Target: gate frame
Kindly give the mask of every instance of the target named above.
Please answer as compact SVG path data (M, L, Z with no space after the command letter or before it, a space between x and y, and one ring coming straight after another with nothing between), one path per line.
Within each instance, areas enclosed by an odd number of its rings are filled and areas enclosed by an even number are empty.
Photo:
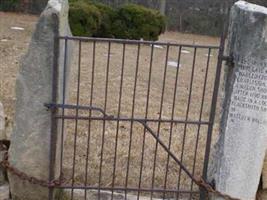
M58 100L58 86L59 74L58 67L59 63L58 58L60 53L59 50L60 39L65 39L64 56L64 65L66 68L67 37L57 36L54 40L54 56L53 75L52 86L53 84L52 93L52 99L51 103L46 105L51 111L51 125L50 150L49 155L50 159L49 168L49 200L54 200L55 180L55 166L57 151L57 143L58 121L58 112L59 104L57 104ZM208 165L209 163L211 145L213 128L216 112L217 102L220 83L221 74L223 63L224 61L228 61L230 59L228 56L224 56L225 47L225 43L227 35L229 14L230 7L228 3L228 12L225 18L226 22L224 25L223 31L221 35L219 47L215 77L211 104L210 109L209 120L205 150L203 166L202 177L205 182L207 182ZM160 143L164 144L149 127L145 123L141 121L136 121L143 125L147 131L151 133L154 138ZM204 187L200 187L200 200L204 200L208 198L208 193ZM113 39L109 39L99 38L99 41L122 41L120 42L126 41L130 43L134 43L136 41L127 40ZM188 172L181 162L180 167L189 175L193 182L198 180L192 176L191 178L189 170ZM178 164L179 162L169 149L165 149L169 156L171 156ZM196 47L196 45L189 45L193 47ZM78 37L82 39L86 39L87 38ZM64 105L62 106L63 110L64 110ZM146 43L145 41L142 43ZM58 184L60 185L60 181Z

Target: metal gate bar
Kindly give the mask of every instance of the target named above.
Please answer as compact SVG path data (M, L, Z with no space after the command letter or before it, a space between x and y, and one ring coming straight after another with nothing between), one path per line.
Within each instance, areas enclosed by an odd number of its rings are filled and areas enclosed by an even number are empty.
M52 103L47 106L58 112L54 115L54 119L61 122L61 141L64 141L64 136L66 131L67 121L73 121L74 125L72 171L70 178L70 184L65 183L63 177L64 145L61 145L60 152L60 176L61 184L52 188L60 188L71 189L71 198L74 199L74 189L85 189L84 197L87 198L87 189L97 189L100 197L100 190L110 190L113 196L113 191L124 191L126 199L128 191L136 191L138 199L142 192L150 192L150 198L154 197L154 193L162 193L162 199L166 198L167 193L174 193L179 200L181 194L190 194L189 199L199 192L194 190L195 175L198 149L202 126L207 126L209 131L215 121L211 117L207 120L203 118L203 114L208 77L211 60L211 51L216 51L221 48L217 46L192 45L157 42L94 38L74 37L66 37L62 36L58 39L65 43L65 58L64 62L65 68L62 74L57 75L63 80L63 92L62 103ZM177 97L179 82L181 53L184 47L194 49L189 86L189 93L187 99L185 119L180 119L175 116ZM159 114L158 118L153 117L149 117L149 107L152 102L150 97L151 91L151 81L153 73L153 62L155 49L155 45L162 45L166 47L166 51L161 93L160 102ZM122 52L118 99L116 114L108 115L108 99L110 78L111 50L113 44L122 44ZM122 98L124 90L125 63L126 55L126 48L129 46L137 46L136 64L134 72L132 102L132 108L128 115L121 114L122 108ZM77 80L76 97L76 102L70 103L66 103L66 54L69 41L78 41L78 47ZM197 58L199 49L208 50L206 64L204 71L204 79L200 100L200 109L197 120L190 119L190 111L193 92L193 88ZM150 57L146 92L145 109L144 117L136 116L136 111L135 107L138 101L136 98L137 92L137 85L140 78L139 70L140 60L140 53L142 48L146 48L146 45L150 45ZM88 185L89 166L91 153L90 149L92 134L92 123L102 121L101 145L99 170L98 179L98 186ZM107 42L108 48L104 86L104 101L103 108L94 104L93 99L93 95L96 90L94 87L97 80L95 76L96 70L96 54L98 53L95 46ZM115 184L118 153L118 145L120 130L120 123L130 122L128 154L127 152L125 186L121 187ZM90 96L88 106L81 103L80 100L82 60L82 43L86 42L92 45L92 62ZM143 125L143 131L141 145L141 155L139 176L136 187L129 186L128 182L130 170L130 162L135 122ZM115 121L115 147L114 151L111 187L101 185L103 178L104 152L106 136L106 126ZM86 152L85 177L83 185L76 184L75 178L76 166L77 149L79 145L77 143L80 125L81 121L88 122L88 129ZM165 101L165 91L167 79L168 63L169 55L171 47L178 47L177 56L177 67L175 71L174 86L170 101L171 111L171 116L167 119L162 117ZM145 154L145 146L147 138L147 131L153 136L156 142L153 158L152 177L151 187L146 188L142 187L142 182ZM187 135L187 130L189 125L191 126L195 125L197 129L195 139L192 171L189 172L183 162L185 154L185 146ZM162 188L155 187L155 171L159 146L165 150L166 154L166 167L162 184ZM184 125L182 133L182 148L179 160L171 151L174 126L178 124ZM176 189L171 189L167 187L168 177L170 171L169 164L173 159L179 166ZM220 75L217 68L216 76L214 80L213 97L211 103L210 117L214 111L217 97L216 92ZM161 124L169 124L169 136L167 144L160 139ZM191 180L188 191L181 189L181 175L184 171ZM207 157L211 138L207 138L206 149L206 156L203 170L204 174L208 162ZM148 123L157 123L157 127L155 132L149 127ZM86 115L80 114L86 111ZM219 57L222 56L220 50ZM98 113L103 114L100 117Z

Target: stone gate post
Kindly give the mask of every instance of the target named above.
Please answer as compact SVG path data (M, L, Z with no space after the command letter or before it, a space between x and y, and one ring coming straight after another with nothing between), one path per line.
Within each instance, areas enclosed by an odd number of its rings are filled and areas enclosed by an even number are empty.
M233 57L233 64L226 67L225 92L225 96L221 123L220 136L219 140L215 147L216 151L214 155L212 163L209 169L209 181L212 182L217 190L230 196L244 200L251 200L255 199L256 194L260 180L267 144L267 8L248 3L244 1L238 1L231 9L229 37L228 43L228 54Z
M71 35L68 23L68 0L50 0L46 8L41 15L37 24L31 40L28 52L22 61L17 78L16 89L16 110L14 126L14 130L11 139L11 144L9 154L9 161L12 166L24 173L41 180L49 180L49 156L51 132L51 113L43 104L52 102L52 87L53 67L58 67L58 71L62 71L63 66L64 42L59 42L56 38L60 35L62 36ZM13 200L48 200L48 189L37 185L33 185L26 181L23 181L12 173L9 173L9 178L12 197ZM61 80L58 83L58 97L62 92ZM54 66L54 61L58 62L58 66ZM59 55L54 54L55 51L60 52Z

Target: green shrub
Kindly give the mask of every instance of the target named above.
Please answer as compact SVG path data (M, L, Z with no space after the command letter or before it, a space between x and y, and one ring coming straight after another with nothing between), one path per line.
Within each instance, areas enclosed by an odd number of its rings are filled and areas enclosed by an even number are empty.
M157 40L159 35L165 31L165 17L161 15L158 11L146 8L142 6L133 4L128 4L118 9L115 19L113 23L113 29L112 31L115 37L133 39L139 39L143 38L145 40Z
M109 37L113 37L112 28L112 24L114 20L116 13L116 11L111 7L101 3L96 3L94 2L91 4L98 8L99 12L101 13L101 17L100 24L97 31L96 36L99 37L104 37L108 38Z
M114 9L106 5L100 3L92 2L85 0L71 0L70 3L69 20L71 29L73 34L77 36L111 37L127 39L139 39L143 38L145 40L157 40L159 35L165 31L165 17L163 16L157 11L133 4L126 5L118 9Z
M91 4L89 4L84 1L80 0L81 1L76 1L70 2L69 17L70 28L71 28L73 35L78 36L92 36L96 35L99 26L101 21L101 14L97 7Z

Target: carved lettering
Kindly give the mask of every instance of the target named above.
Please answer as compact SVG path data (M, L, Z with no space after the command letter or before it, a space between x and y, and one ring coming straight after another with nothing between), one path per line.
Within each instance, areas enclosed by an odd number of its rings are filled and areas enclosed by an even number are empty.
M263 62L258 62L252 59L244 58L237 63L238 69L236 73L236 82L234 85L233 94L232 94L229 117L230 117L232 121L235 120L245 121L260 124L265 122L256 116L252 117L248 115L251 112L267 112L267 64ZM238 108L238 113L237 111L235 108Z

